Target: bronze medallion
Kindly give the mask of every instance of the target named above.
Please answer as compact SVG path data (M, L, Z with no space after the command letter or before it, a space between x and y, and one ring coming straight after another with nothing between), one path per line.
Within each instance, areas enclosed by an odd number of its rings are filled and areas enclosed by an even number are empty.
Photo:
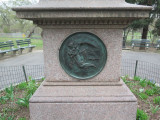
M60 48L59 55L59 60L62 67L65 71L68 74L73 77L80 79L86 79L91 78L95 76L99 73L101 72L105 65L107 58L107 51L105 46L101 39L95 35L91 33L85 32L79 32L71 35L65 39Z

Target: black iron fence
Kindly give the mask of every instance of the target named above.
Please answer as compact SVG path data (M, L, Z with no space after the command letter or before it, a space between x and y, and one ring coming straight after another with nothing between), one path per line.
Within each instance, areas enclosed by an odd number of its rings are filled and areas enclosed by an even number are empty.
M42 78L44 78L44 66L42 65L24 65L20 66L0 66L0 89L2 89L9 86L11 84L17 84L24 81L28 81L28 78L31 77L32 77L32 79L38 80ZM157 65L155 64L142 61L126 59L124 59L122 60L121 75L123 76L127 75L131 77L138 76L145 79L145 78L149 80L153 81L159 84L160 84L160 65Z
M30 76L33 79L38 80L43 78L44 76L44 65L23 65L25 66L21 65L23 66L0 66L0 89L2 89L9 86L9 85L13 84L17 84L24 81L28 81Z
M156 64L143 61L135 60L126 59L122 60L121 74L122 76L127 75L131 77L138 76L139 76L144 79L148 79L149 80L157 83L160 84L160 65L158 65Z

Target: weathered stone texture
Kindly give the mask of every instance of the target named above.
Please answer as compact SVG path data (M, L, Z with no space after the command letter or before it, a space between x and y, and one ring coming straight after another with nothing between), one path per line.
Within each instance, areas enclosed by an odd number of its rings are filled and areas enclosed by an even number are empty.
M112 102L108 103L30 103L30 113L31 120L136 120L136 114L137 104L136 102L132 103L130 102L126 103L122 102L123 103L115 102Z
M136 114L137 104L136 99L132 93L129 90L123 82L122 86L49 86L45 86L41 85L33 96L30 100L30 112L31 120L53 120L51 119L58 120L136 120Z
M96 82L95 81L99 82L104 81L119 81L121 61L121 52L122 45L121 47L122 39L122 30L120 29L44 29L43 33L44 45L44 52L45 68L45 72L46 80L49 81L66 81L79 82L79 79L74 78L69 76L62 68L59 61L59 50L62 43L68 36L76 32L89 32L94 34L98 36L104 43L107 49L108 53L107 61L105 66L103 70L96 76L86 81Z
M135 97L126 86L120 79L120 75L122 40L123 40L122 36L123 30L130 22L136 19L145 18L149 17L149 11L153 8L144 6L126 3L125 0L42 0L36 5L29 6L23 7L13 8L13 10L17 12L17 16L20 18L31 20L36 24L43 29L42 35L44 42L45 75L46 79L33 96L30 100L30 112L31 120L136 120L137 102ZM62 68L59 61L59 51L60 47L63 42L67 37L76 32L89 32L94 34L100 38L104 43L107 49L108 55L106 64L103 70L96 76L90 79L84 80L80 80L70 77Z

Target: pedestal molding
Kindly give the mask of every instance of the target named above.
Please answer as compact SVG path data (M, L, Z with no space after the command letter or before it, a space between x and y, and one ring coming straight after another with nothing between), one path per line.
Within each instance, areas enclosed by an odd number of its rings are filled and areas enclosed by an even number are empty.
M45 86L121 86L122 85L122 81L116 82L86 82L88 81L82 82L77 81L79 82L58 82L48 81L44 81L43 84Z
M129 19L127 20L125 20L121 19L123 20L119 20L113 19L115 20L110 19L102 20L50 20L45 19L41 20L36 20L35 19L34 24L41 25L127 25L132 21L134 21Z

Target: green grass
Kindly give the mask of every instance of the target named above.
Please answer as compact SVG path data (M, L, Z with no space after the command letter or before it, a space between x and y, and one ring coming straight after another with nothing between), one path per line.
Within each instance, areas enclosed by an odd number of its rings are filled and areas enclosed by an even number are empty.
M135 32L134 35L134 39L141 39L141 33L139 32ZM127 41L128 39L130 41L132 38L132 33L130 32L127 37Z
M134 39L141 39L142 34L139 32L134 32ZM132 32L129 32L128 37L127 35L127 40L130 41L131 41L132 37ZM147 39L152 39L150 37L150 33L148 31ZM153 38L153 33L152 36Z
M33 49L36 50L34 49L38 50L42 50L43 48L43 41L40 39L31 39L31 45L35 45L37 46ZM0 37L0 42L5 42L11 40L14 42L15 47L13 48L17 48L16 40L23 40L26 38L16 38L4 37ZM5 48L8 49L10 48Z

